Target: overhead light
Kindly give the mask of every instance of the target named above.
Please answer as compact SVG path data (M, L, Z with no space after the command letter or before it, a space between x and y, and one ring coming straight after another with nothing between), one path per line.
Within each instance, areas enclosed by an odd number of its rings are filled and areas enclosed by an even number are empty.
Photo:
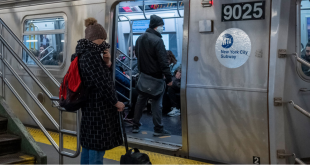
M61 40L61 42L66 42L63 40Z
M26 42L38 42L38 40L26 40Z

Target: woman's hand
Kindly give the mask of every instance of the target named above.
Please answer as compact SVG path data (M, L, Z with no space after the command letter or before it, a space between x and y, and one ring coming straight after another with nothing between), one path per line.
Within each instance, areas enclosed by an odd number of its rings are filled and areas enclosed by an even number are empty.
M109 49L108 49L104 51L103 58L104 61L108 67L111 67L112 64L111 59L111 55L109 51Z
M124 111L125 106L124 103L118 101L115 105L115 106L118 110L120 112Z

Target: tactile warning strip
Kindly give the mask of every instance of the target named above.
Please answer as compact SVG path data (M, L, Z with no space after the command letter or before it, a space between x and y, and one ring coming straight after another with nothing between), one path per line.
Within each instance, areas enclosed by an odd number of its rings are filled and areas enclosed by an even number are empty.
M143 150L140 150L140 152L148 154L151 160L152 164L205 164L207 163L192 160L178 157L151 152ZM120 146L113 149L106 151L106 153L103 158L114 160L116 161L120 161L120 157L125 154L125 148L126 147ZM35 140L35 141L46 144L51 145L51 144L40 129L38 129L27 127L27 129L32 136ZM64 135L64 148L72 150L76 150L76 146L77 140L75 136L68 135ZM59 134L55 132L48 131L51 136L58 145L59 145Z

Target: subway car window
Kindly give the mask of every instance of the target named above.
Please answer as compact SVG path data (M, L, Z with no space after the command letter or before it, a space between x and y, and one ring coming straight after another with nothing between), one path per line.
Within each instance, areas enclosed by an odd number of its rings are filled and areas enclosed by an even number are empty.
M310 11L309 6L310 8L310 2L308 1L302 1L301 4L302 5L301 10L301 41L300 45L301 51L301 58L310 63ZM310 76L310 68L303 64L301 64L301 67L302 71L306 76Z
M23 41L26 46L35 56L43 65L54 66L60 66L63 62L65 57L63 53L64 52L65 36L64 37L65 29L65 22L63 17L56 17L52 18L32 19L25 20L24 25L24 30ZM25 63L29 65L37 65L34 61L26 51L23 51L22 58ZM44 31L49 31L45 33Z
M29 19L25 20L24 25L25 32L26 31L43 31L50 30L65 29L65 22L63 18L64 17L58 17L54 18L50 18L34 19Z

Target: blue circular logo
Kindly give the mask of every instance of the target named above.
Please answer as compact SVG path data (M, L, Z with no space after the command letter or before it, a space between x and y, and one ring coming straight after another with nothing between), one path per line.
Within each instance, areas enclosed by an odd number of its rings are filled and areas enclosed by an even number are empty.
M233 44L233 39L232 35L228 34L226 34L223 36L222 47L226 49L230 48Z

